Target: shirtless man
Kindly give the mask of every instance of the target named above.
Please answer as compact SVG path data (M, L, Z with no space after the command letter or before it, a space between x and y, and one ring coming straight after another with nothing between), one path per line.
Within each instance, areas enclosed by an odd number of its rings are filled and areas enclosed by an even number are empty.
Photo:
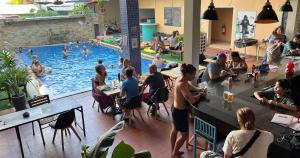
M179 157L184 153L179 151L179 150L183 144L188 138L188 129L189 131L188 122L188 112L187 108L190 104L194 104L202 97L206 95L205 90L201 89L190 84L187 82L194 80L196 72L196 68L189 64L188 65L184 64L183 63L181 67L182 77L178 78L175 83L174 96L174 103L172 109L173 124L171 134L170 136L171 138L172 157L177 158ZM199 92L197 95L193 95L191 91L198 92ZM178 132L179 132L181 136L177 138L177 136Z

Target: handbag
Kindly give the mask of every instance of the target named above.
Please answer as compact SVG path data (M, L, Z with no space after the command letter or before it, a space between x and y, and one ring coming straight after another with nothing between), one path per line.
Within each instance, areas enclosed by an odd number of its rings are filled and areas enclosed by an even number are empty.
M238 152L234 154L233 153L231 157L233 158L237 157L242 156L248 151L259 136L261 132L258 130L256 130L254 134L247 144Z
M292 135L292 137L289 143L290 143L291 147L293 150L300 151L300 132L294 132Z

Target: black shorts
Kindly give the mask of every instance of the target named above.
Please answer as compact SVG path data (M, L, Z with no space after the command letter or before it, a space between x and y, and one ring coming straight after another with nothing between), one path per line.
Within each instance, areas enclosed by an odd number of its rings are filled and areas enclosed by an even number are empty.
M173 123L176 130L182 132L187 132L188 130L188 110L186 109L176 109L173 105L172 107L172 111Z

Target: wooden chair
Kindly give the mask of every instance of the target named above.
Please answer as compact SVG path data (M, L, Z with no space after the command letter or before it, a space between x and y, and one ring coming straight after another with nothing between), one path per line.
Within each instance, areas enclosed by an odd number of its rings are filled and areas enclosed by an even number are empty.
M30 100L28 100L28 105L29 103L30 108L42 105L48 103L50 103L50 100L48 95L40 95L42 96L38 96ZM39 127L41 134L44 146L45 144L45 143L42 130L43 129L47 127L42 127L42 126L47 124L51 122L56 120L57 118L57 116L52 116L50 117L46 117L48 118L41 119L37 121L39 125ZM33 135L35 135L34 124L32 121L32 125Z
M81 141L81 139L80 137L73 126L72 125L75 119L75 111L73 110L69 110L71 111L68 111L59 115L56 121L49 124L50 127L54 129L55 129L52 141L52 143L54 143L56 135L57 130L60 129L61 131L62 151L63 150L64 152L64 145L63 132L64 130L67 135L67 130L70 135L69 127L71 129L80 141Z

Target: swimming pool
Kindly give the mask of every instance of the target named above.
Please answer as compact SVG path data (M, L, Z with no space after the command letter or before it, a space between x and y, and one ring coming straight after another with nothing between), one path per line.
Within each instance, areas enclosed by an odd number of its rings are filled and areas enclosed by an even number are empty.
M92 46L92 45L85 43L86 44L81 44L79 49L75 44L68 44L68 49L70 52L68 58L63 58L62 51L64 44L53 45L32 47L33 55L37 55L41 63L47 68L51 68L52 72L45 76L39 78L51 98L55 98L62 95L91 89L91 80L95 75L95 71L94 69L97 64L97 59L102 59L107 71L108 76L105 83L109 83L113 80L119 79L117 76L121 69L118 66L119 52L113 49L97 45ZM25 64L30 65L32 61L31 56L27 53L29 49L24 49L23 52L25 53L19 53L19 57L23 60ZM146 59L142 58L142 71L143 73L148 71L148 65L151 64L151 60ZM87 57L81 53L84 46L89 49Z

